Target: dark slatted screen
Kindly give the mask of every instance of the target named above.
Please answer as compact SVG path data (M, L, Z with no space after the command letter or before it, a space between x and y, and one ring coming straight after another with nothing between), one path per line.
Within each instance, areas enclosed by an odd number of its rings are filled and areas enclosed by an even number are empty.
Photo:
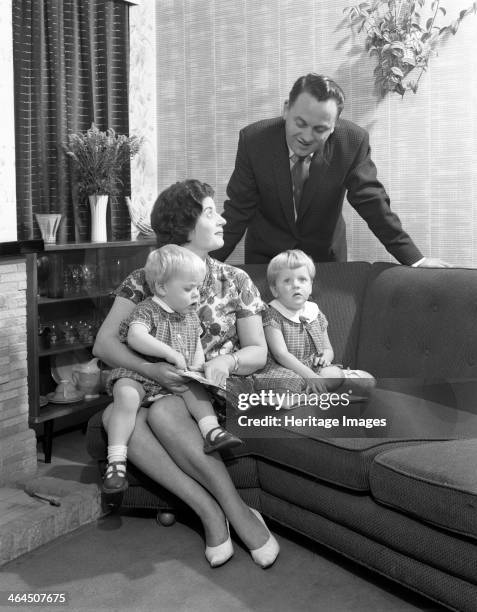
M77 202L71 167L62 147L67 142L67 134L88 129L93 121L102 131L110 127L120 133L128 134L128 73L129 39L128 5L121 0L13 0L13 34L14 64L18 239L39 238L40 234L34 216L34 212L54 212L63 214L58 240L65 241L89 239L89 215L87 202ZM128 238L130 223L124 197L119 197L110 203L110 239ZM130 176L124 176L124 194L129 194Z

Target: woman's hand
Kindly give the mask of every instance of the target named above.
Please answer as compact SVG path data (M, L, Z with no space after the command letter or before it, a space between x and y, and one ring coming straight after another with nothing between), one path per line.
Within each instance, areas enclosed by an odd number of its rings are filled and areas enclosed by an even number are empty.
M157 363L148 363L143 365L143 367L147 372L148 377L158 382L162 386L174 393L182 393L187 390L188 386L184 384L185 379L174 366L166 362L159 362Z
M205 377L215 384L221 386L225 386L226 381L230 373L230 367L232 367L233 358L229 355L221 355L214 358L204 364L204 373Z

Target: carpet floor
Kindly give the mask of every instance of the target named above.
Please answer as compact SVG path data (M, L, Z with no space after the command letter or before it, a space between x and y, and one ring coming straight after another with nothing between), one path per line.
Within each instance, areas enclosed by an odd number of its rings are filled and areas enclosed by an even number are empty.
M193 515L179 515L177 523L171 527L158 526L151 514L142 515L113 514L59 538L3 566L0 572L0 611L47 609L70 612L111 610L175 612L295 612L313 610L337 612L408 612L420 610L428 612L442 610L428 601L286 530L271 525L281 544L281 554L275 565L264 572L253 563L248 552L236 543L234 556L225 566L211 570L203 554L204 543ZM92 482L97 475L83 451L83 437L79 431L55 438L53 463L39 466L40 474ZM65 593L66 604L30 605L8 603L8 593Z

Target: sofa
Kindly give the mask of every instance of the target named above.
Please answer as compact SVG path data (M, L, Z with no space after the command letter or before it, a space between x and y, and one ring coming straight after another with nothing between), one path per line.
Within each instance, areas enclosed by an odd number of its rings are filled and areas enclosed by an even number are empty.
M290 426L277 428L257 427L242 433L246 444L225 458L232 478L246 502L260 510L265 516L455 611L477 611L477 317L477 269L417 269L385 263L352 262L319 264L312 294L329 319L329 333L337 362L373 373L378 385L367 402L349 404L350 414L383 418L392 425L386 431L356 427L352 429ZM169 512L177 502L131 466L131 485L124 498L124 505L155 507ZM89 421L87 437L90 454L104 466L105 440L99 414ZM270 297L266 283L264 265L244 265L266 300ZM326 416L340 416L340 405L326 411ZM242 415L263 415L259 406ZM285 413L297 415L311 408L302 407Z

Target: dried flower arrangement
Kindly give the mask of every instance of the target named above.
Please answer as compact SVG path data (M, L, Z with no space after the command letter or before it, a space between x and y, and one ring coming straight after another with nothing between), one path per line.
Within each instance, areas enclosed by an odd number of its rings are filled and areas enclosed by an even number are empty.
M123 183L122 174L125 164L138 153L142 143L142 138L117 134L112 128L103 133L93 123L87 131L68 135L68 143L65 148L67 155L71 157L74 162L77 172L77 186L79 194L83 196L98 194L116 195Z

